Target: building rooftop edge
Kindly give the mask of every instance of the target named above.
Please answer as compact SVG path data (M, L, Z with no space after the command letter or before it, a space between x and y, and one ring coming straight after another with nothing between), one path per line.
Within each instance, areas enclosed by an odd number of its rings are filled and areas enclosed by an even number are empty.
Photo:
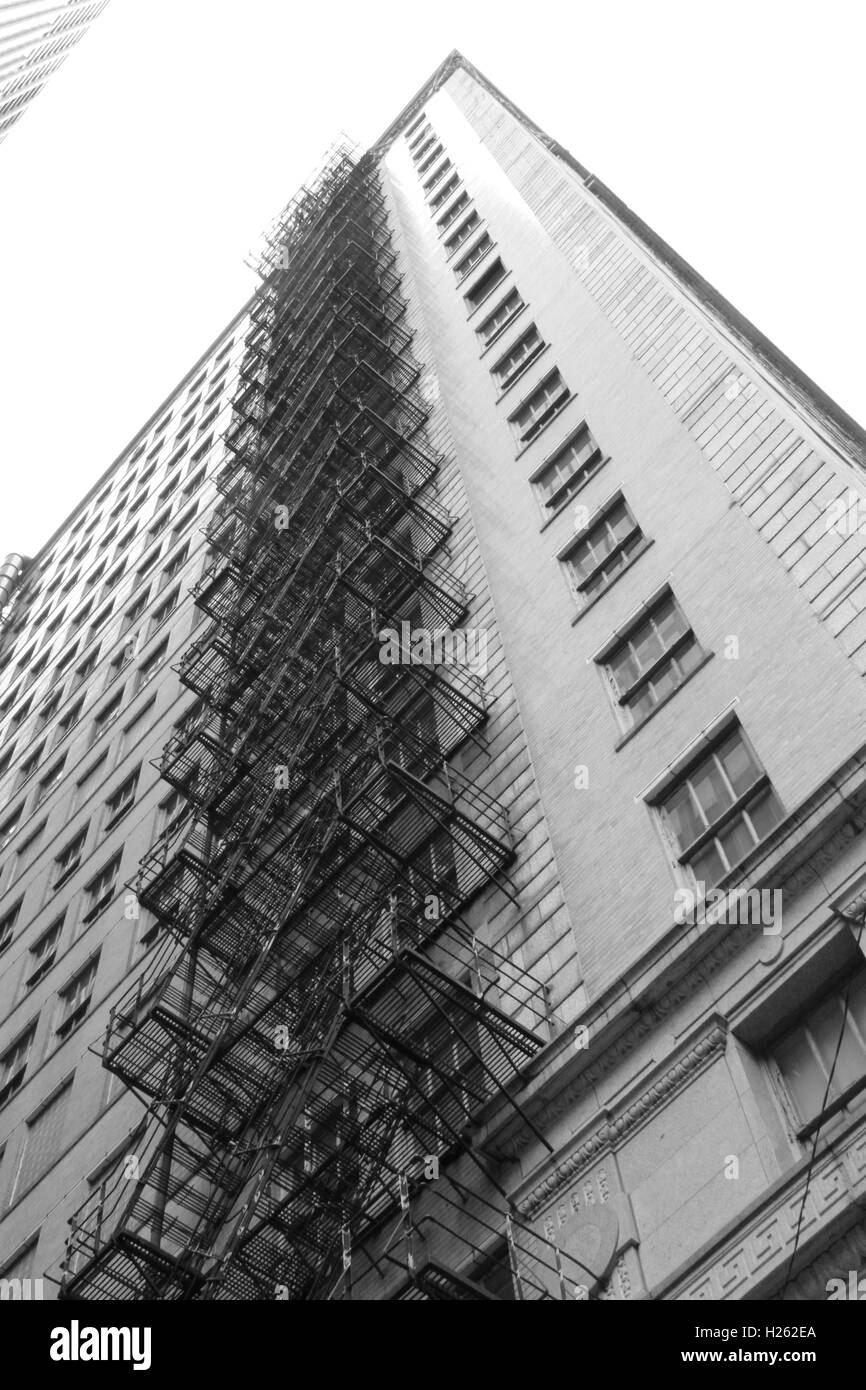
M753 352L759 361L775 371L797 400L808 408L823 425L836 443L857 456L862 466L866 468L866 430L820 387L708 281L701 275L601 180L580 163L571 153L528 116L458 50L453 49L371 147L371 153L380 156L433 93L440 89L457 70L462 69L472 77L583 180L587 188L668 270L688 291L697 296L739 342Z

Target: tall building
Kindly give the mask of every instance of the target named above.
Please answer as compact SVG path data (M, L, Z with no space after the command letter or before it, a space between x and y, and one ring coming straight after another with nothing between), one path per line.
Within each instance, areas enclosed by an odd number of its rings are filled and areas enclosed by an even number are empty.
M4 6L0 26L0 143L53 72L61 66L70 51L105 7L109 0L67 0L56 5L44 0L15 0Z
M820 1299L862 1261L866 1175L866 970L864 962L866 755L866 544L860 530L864 432L580 164L455 52L365 155L338 146L271 227L254 298L38 557L8 562L2 694L0 1002L0 1275L49 1278L48 1292L83 1299Z

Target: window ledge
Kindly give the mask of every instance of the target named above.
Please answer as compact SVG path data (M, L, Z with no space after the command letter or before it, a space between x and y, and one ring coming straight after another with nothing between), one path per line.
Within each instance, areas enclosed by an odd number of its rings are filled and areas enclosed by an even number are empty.
M576 394L570 393L545 422L535 435L521 446L515 455L515 460L519 459L533 447L537 441L561 415L570 404L577 399Z
M466 317L467 322L473 318L480 308L492 298L492 296L504 286L513 273L511 270L506 270L505 275L491 288L489 292L470 309Z
M618 752L654 718L708 663L714 656L714 652L706 652L696 667L672 690L636 725L630 729L619 738L614 745L614 752Z
M466 284L470 279L483 265L492 252L496 250L498 243L492 240L482 255L469 269L458 275L456 274L457 266L452 266L456 277L456 287L458 288ZM464 246L460 246L459 250L464 250Z
M550 344L544 344L535 354L531 356L521 365L496 397L495 404L499 405L509 393L513 386L517 385L529 369L539 361L550 349Z
M441 213L452 197L456 196L464 186L462 178L449 193L447 198L442 201L438 206L434 207L432 199L427 195L425 195L425 201L429 209L433 215ZM433 199L440 195L433 193Z
M654 543L653 538L644 537L644 543L633 554L627 562L617 573L608 585L583 606L579 612L572 618L571 625L575 626L596 604L606 596L619 580L645 553Z
M508 330L528 309L528 305L525 302L506 322L499 327L494 335L486 344L478 356L481 361L497 343Z
M462 242L452 250L448 251L446 242L443 242L446 252L446 263L449 265L453 264L455 257L459 256L459 253L465 249L466 243L470 241L473 236L482 232L487 229L487 224L485 219L480 219Z
M603 469L606 464L610 462L610 456L605 455L598 460L597 464L584 480L581 485L561 501L554 510L547 515L540 528L540 532L545 531L555 519L565 511ZM531 485L534 480L530 479Z

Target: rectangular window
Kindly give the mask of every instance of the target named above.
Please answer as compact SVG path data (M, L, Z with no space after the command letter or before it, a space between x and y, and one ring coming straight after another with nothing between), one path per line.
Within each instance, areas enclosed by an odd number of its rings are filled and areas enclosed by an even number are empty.
M843 1110L866 1086L866 970L856 972L844 986L825 998L776 1044L771 1053L793 1112L799 1140L806 1140L818 1127L818 1123Z
M49 927L37 940L28 952L28 958L23 986L24 992L29 992L49 973L55 961L64 919L61 917Z
M94 650L75 670L75 681L77 687L85 682L95 669L98 661L98 650Z
M470 201L469 194L464 190L460 195L437 222L440 233L448 228L465 209L468 205Z
M52 886L55 890L61 886L79 866L83 854L89 826L85 825L55 858Z
M96 715L94 719L91 738L91 747L111 727L121 712L124 691L120 690Z
M12 1193L13 1199L27 1191L54 1163L62 1151L64 1134L72 1089L71 1080L26 1123L24 1145Z
M65 754L38 783L36 806L40 805L63 778L65 759Z
M486 231L460 261L454 267L454 272L457 278L458 282L464 279L482 261L494 244L490 236Z
M123 851L119 851L105 867L84 887L84 910L81 920L83 926L91 923L110 904L113 899Z
M434 147L424 158L418 165L418 175L422 176L431 168L433 164L443 154L443 146L441 142L437 142Z
M433 172L423 185L425 193L429 192L435 185L452 167L450 159L446 158Z
M105 832L112 828L135 803L136 792L140 773L140 766L124 780L112 793L106 801L106 808L107 814L103 830Z
M150 538L154 539L160 534L167 524L170 516L170 506L156 517L149 527L147 533Z
M440 190L430 201L430 207L433 212L438 211L457 188L459 184L459 177L457 173L453 173Z
M139 679L138 690L142 689L149 683L162 667L166 659L168 651L168 640L166 639L147 659L139 668Z
M480 218L477 212L473 210L452 236L445 241L446 252L451 255L471 236L473 232L480 224Z
M767 836L783 815L781 804L740 727L725 734L714 749L688 769L658 803L663 828L679 863L689 867L697 881L713 886Z
M172 529L172 545L176 542L182 534L192 523L195 518L198 505L194 504L185 511L178 519Z
M177 552L163 569L161 577L161 586L164 587L183 567L186 562L188 554L188 542Z
M507 389L543 350L545 344L534 323L521 335L515 343L491 368L491 374L501 392Z
M14 875L16 876L28 868L34 861L38 854L47 821L43 820L30 834L20 846L16 854Z
M405 133L405 138L409 141L410 139L426 121L426 114L422 112L412 123L407 129Z
M571 393L562 378L558 370L554 370L544 380L508 419L519 444L524 445L530 442L553 417L560 411L570 398Z
M436 139L435 135L432 133L419 143L413 152L412 158L417 165L431 149L435 143Z
M500 258L497 258L480 279L476 281L472 288L465 296L465 300L470 313L474 311L495 289L500 282L504 279L507 273Z
M19 787L30 778L35 773L39 766L45 751L45 744L43 743L20 765L18 783Z
M58 994L58 1006L55 1018L54 1035L58 1043L63 1041L86 1016L90 1006L98 965L98 956L90 961Z
M6 818L0 827L0 851L4 851L14 836L21 822L24 803L22 803L13 814Z
M593 518L563 558L570 572L571 581L577 597L587 601L607 589L628 562L644 545L643 533L621 495L617 495L605 507L600 517Z
M59 731L58 742L65 738L71 730L77 723L80 717L84 702L84 698L80 697L67 711L65 715L58 721L58 729Z
M671 593L667 591L597 662L604 671L624 728L629 729L642 723L657 705L675 690L700 663L704 654L686 619Z
M20 1087L24 1080L31 1051L36 1032L36 1022L34 1021L9 1049L0 1058L0 1105L4 1104Z
M180 588L176 587L166 599L156 607L152 615L155 627L157 628L168 619L177 607L180 595Z
M139 567L136 572L136 582L139 582L147 576L154 567L159 558L160 552L160 546L157 544L145 561Z
M124 613L121 626L121 632L125 633L132 627L145 610L147 606L149 598L149 586Z
M16 925L19 918L23 897L17 903L0 918L0 953L4 952L12 942Z
M578 429L543 467L532 476L531 481L537 493L545 514L552 514L565 501L579 491L591 477L595 476L605 461L598 445L586 424L582 424Z

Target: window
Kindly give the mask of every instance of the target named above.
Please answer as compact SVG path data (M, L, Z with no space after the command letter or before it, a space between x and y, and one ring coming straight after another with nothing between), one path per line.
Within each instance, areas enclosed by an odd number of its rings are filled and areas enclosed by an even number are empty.
M678 862L689 867L698 882L713 886L766 836L783 816L782 806L740 728L736 726L724 736L714 749L684 773L658 803L663 829Z
M468 308L470 312L474 311L493 291L504 278L507 273L500 258L497 258L480 279L476 281L472 288L465 297Z
M91 746L110 728L120 714L124 692L120 690L115 697L97 713L94 719L91 741Z
M509 422L520 445L528 444L568 401L571 395L558 370L553 370L509 418Z
M98 660L98 650L94 650L75 670L75 678L76 686L80 686L92 674L96 667Z
M194 521L197 510L197 504L193 504L179 517L172 529L172 544L176 543L182 534Z
M80 717L84 701L83 695L72 705L64 716L58 722L58 727L59 733L58 742L65 738L70 731L77 723Z
M180 595L180 589L178 585L171 593L154 611L153 616L154 623L157 628L170 617L177 607Z
M58 711L62 697L62 692L58 690L46 701L40 709L38 715L38 722L40 731L44 730L53 719Z
M204 481L206 471L203 466L199 471L192 476L183 488L183 494L184 498L189 498L200 488Z
M621 715L621 722L626 729L639 725L661 701L671 694L702 661L704 653L672 594L668 592L598 660L606 675L613 698Z
M112 604L108 603L92 621L90 631L90 637L95 636L111 615L112 611Z
M18 783L19 786L28 780L35 772L39 765L45 749L45 744L43 743L20 765Z
M190 458L190 468L194 467L208 452L212 443L212 437L209 437L195 449Z
M83 924L89 924L110 904L113 899L123 851L119 851L105 867L84 888L84 912L81 920Z
M508 388L543 350L545 344L534 323L522 334L513 346L491 367L491 373L501 392Z
M104 560L101 564L96 567L87 578L85 582L86 589L89 589L99 582L105 572L106 564Z
M433 146L436 140L436 136L432 133L421 143L416 147L412 155L413 159L417 165Z
M58 994L58 1007L55 1020L54 1035L58 1042L62 1042L85 1017L90 1005L98 964L98 956L90 961Z
M452 167L450 159L446 158L433 172L433 173L425 182L423 186L425 193L429 192L435 185ZM423 173L423 169L418 171Z
M22 803L15 812L7 818L0 826L0 851L4 850L14 836L21 822L24 802Z
M27 838L19 847L16 854L15 871L16 876L30 866L34 861L38 853L47 821L43 820L30 834Z
M0 918L0 954L8 947L12 940L23 900L22 898Z
M52 887L56 890L76 870L80 863L87 837L88 828L86 824L66 846L54 860L55 867Z
M147 607L149 596L149 586L124 613L120 632L125 633L135 623Z
M147 659L139 668L139 679L138 690L144 688L160 669L164 663L168 650L168 639L166 639Z
M443 154L443 146L441 142L437 142L432 149L418 165L418 172L419 176L423 176L432 165ZM425 188L432 185L424 184ZM434 178L433 182L439 181ZM450 161L447 162L450 167Z
M54 675L56 680L65 674L68 668L72 663L75 658L77 652L77 648L74 643L67 653L56 663Z
M115 524L104 534L99 544L99 549L102 550L106 549L110 546L117 534L118 526Z
M0 1277L7 1279L16 1279L23 1280L33 1278L38 1244L38 1236L33 1238L13 1259L12 1262L0 1268ZM2 1150L0 1150L0 1159L2 1159Z
M154 567L158 560L160 555L160 547L158 544L151 552L147 559L141 564L136 572L136 581L139 582L145 578Z
M621 495L617 495L604 509L600 517L593 519L566 553L564 560L570 572L572 585L578 598L588 600L604 591L645 544L645 538L631 512Z
M492 247L494 242L486 231L473 246L469 252L454 266L454 273L459 281L465 278L481 261Z
M71 1079L26 1123L24 1145L12 1192L12 1199L28 1190L42 1176L49 1170L61 1153L72 1088Z
M181 460L185 454L186 444L183 444L171 457L168 461L166 468L167 471L171 471Z
M158 834L162 834L172 825L182 817L189 803L186 795L180 789L174 789L163 801L159 803L157 819ZM197 769L194 769L196 776L193 780L197 778Z
M15 749L13 746L0 756L0 777L4 776L9 769L14 758Z
M19 1088L24 1080L36 1030L35 1020L10 1048L0 1058L0 1105L4 1104Z
M453 173L439 191L430 201L430 205L431 211L438 211L457 188L459 183L459 176L455 173Z
M806 1139L817 1129L819 1119L829 1119L866 1087L866 971L859 969L847 982L814 1008L772 1048L771 1055L793 1114L798 1138Z
M65 755L56 762L48 773L38 783L36 806L41 805L53 789L62 780L65 761Z
M161 582L163 587L181 570L186 562L188 554L188 543L183 546L176 553L162 571Z
M55 961L64 919L61 915L37 940L28 952L28 959L23 986L25 992L32 990L49 972Z
M168 507L155 519L148 529L148 536L152 539L156 538L163 530L167 524L170 516L171 507Z
M102 830L106 832L115 825L120 818L131 808L134 803L140 772L140 767L134 770L112 793L106 801L107 816Z
M448 228L464 210L468 206L470 199L468 194L465 190L446 211L441 218L437 220L437 225L440 229L440 233Z
M552 514L569 498L579 491L591 477L595 476L605 461L597 443L586 425L582 424L560 449L533 476L531 480L546 514Z
M12 728L16 730L20 728L23 723L29 715L31 707L32 700L28 698L19 708L16 712L11 722Z
M198 436L202 435L210 426L216 418L219 413L219 408L215 408L208 413L199 423L197 431ZM193 457L198 458L198 449Z
M408 141L419 128L426 120L426 114L422 112L407 129L405 133L405 137Z
M480 224L480 218L477 212L473 210L452 236L447 239L445 243L446 250L449 255L453 254L471 235Z
M72 621L72 626L73 630L78 630L88 619L93 608L93 600L89 600L75 615Z

